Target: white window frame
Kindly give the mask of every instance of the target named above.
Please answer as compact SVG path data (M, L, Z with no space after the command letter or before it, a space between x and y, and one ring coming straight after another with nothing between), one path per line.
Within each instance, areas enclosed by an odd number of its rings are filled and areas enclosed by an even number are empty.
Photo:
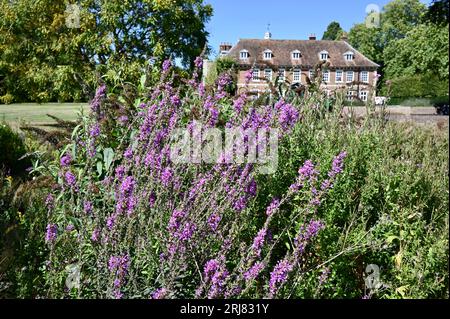
M280 81L285 81L286 77L285 76L285 70L284 68L280 68L278 71L279 82Z
M272 80L272 76L273 72L272 69L268 68L266 69L264 69L264 76L267 80L271 81Z
M260 80L260 70L257 68L256 68L252 70L252 78L251 80L255 82L259 82Z
M249 57L249 52L246 50L241 50L240 53L240 59L243 60L248 59ZM243 56L244 55L246 56Z
M263 59L266 60L271 60L273 58L273 54L271 50L267 49L263 52Z
M335 82L338 83L343 83L344 81L344 74L343 70L336 70L335 73ZM338 73L340 73L340 81L338 78Z
M328 51L324 51L326 50L322 51L319 54L319 56L320 60L325 61L329 59L329 55Z
M309 74L309 79L312 80L313 80L314 77L315 79L315 71L311 69L310 71L309 69L309 73L308 76Z
M354 97L354 91L350 90L349 89L346 93L346 99L349 101L353 101Z
M299 60L301 57L301 51L297 50L293 51L292 50L291 57L294 60Z
M353 61L354 57L354 53L350 51L344 53L344 57L346 61Z
M368 91L363 90L359 92L359 99L362 101L366 102L368 99Z
M330 81L330 71L328 70L326 70L322 72L322 81L326 83L329 83Z
M345 81L346 83L350 83L354 81L354 71L346 71L345 76ZM349 76L351 73L351 80L349 80Z
M293 83L301 83L301 69L294 69L293 71L293 75L292 80L293 78ZM296 77L298 78L296 81Z
M367 71L361 71L360 74L360 81L364 83L369 83L369 72Z

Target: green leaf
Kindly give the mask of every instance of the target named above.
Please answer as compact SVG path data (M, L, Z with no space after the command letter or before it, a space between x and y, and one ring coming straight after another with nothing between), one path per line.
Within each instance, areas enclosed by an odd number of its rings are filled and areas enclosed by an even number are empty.
M98 161L96 166L99 177L102 173L103 165L101 161Z
M114 156L114 152L111 148L107 148L103 150L104 160L105 170L108 171L112 163Z

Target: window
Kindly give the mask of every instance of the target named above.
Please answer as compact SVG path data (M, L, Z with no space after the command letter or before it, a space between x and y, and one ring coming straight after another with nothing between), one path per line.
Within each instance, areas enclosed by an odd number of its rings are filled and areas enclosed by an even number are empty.
M285 69L279 69L278 72L279 81L285 81Z
M267 80L271 81L272 79L272 69L265 69L264 71L264 75Z
M265 60L273 59L272 58L272 51L270 50L265 50L263 56Z
M368 96L368 92L366 91L360 91L359 97L361 101L365 101L363 102L367 101Z
M301 55L301 52L298 50L296 50L292 52L292 59L296 60L300 59Z
M328 83L329 81L329 71L327 70L328 71L323 71L323 75L322 73L323 78L322 78L325 83Z
M252 81L259 81L259 76L260 70L258 69L253 69L252 74Z
M315 71L313 70L309 70L309 79L312 80L314 79L315 75Z
M354 58L354 53L350 51L345 53L344 52L344 57L346 61L352 61Z
M297 69L296 68L293 72L293 82L301 82L301 70Z
M360 74L360 81L366 83L370 82L369 81L369 75L367 71L362 71Z
M249 52L247 50L243 50L241 51L240 52L240 59L248 59L249 57Z
M347 71L346 74L346 82L353 82L354 72L352 71Z
M354 96L353 91L347 91L346 94L346 99L350 101L352 101Z
M320 59L323 60L327 60L329 57L329 55L327 51L321 51L319 55L320 55Z
M343 71L341 70L336 70L335 81L336 83L340 83L343 82Z

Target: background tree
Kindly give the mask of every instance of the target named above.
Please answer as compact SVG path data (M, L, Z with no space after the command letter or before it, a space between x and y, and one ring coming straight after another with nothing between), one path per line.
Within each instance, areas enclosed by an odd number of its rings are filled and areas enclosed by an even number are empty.
M322 40L339 40L341 37L344 31L341 27L339 23L335 21L334 21L330 23L327 28L323 35Z
M442 25L449 24L449 0L433 0L433 1L424 17L424 21L426 22L430 22L436 24Z
M16 100L46 101L51 100L74 100L83 99L96 85L100 74L105 75L103 81L115 84L119 82L136 82L150 59L161 60L170 57L178 60L186 67L192 66L195 57L201 53L206 44L208 34L204 26L212 15L212 6L203 4L203 0L79 0L79 28L68 28L66 22L67 15L66 10L67 1L59 0L20 0L14 1L0 0L0 82L3 86L0 93L13 95Z

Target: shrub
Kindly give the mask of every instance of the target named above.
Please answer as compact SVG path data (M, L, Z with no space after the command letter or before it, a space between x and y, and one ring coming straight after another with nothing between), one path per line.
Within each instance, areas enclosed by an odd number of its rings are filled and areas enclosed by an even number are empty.
M14 132L8 124L4 123L0 123L0 167L10 172L10 174L15 175L24 174L26 168L30 167L31 163L29 159L19 159L26 154L26 148L22 139L18 133Z

